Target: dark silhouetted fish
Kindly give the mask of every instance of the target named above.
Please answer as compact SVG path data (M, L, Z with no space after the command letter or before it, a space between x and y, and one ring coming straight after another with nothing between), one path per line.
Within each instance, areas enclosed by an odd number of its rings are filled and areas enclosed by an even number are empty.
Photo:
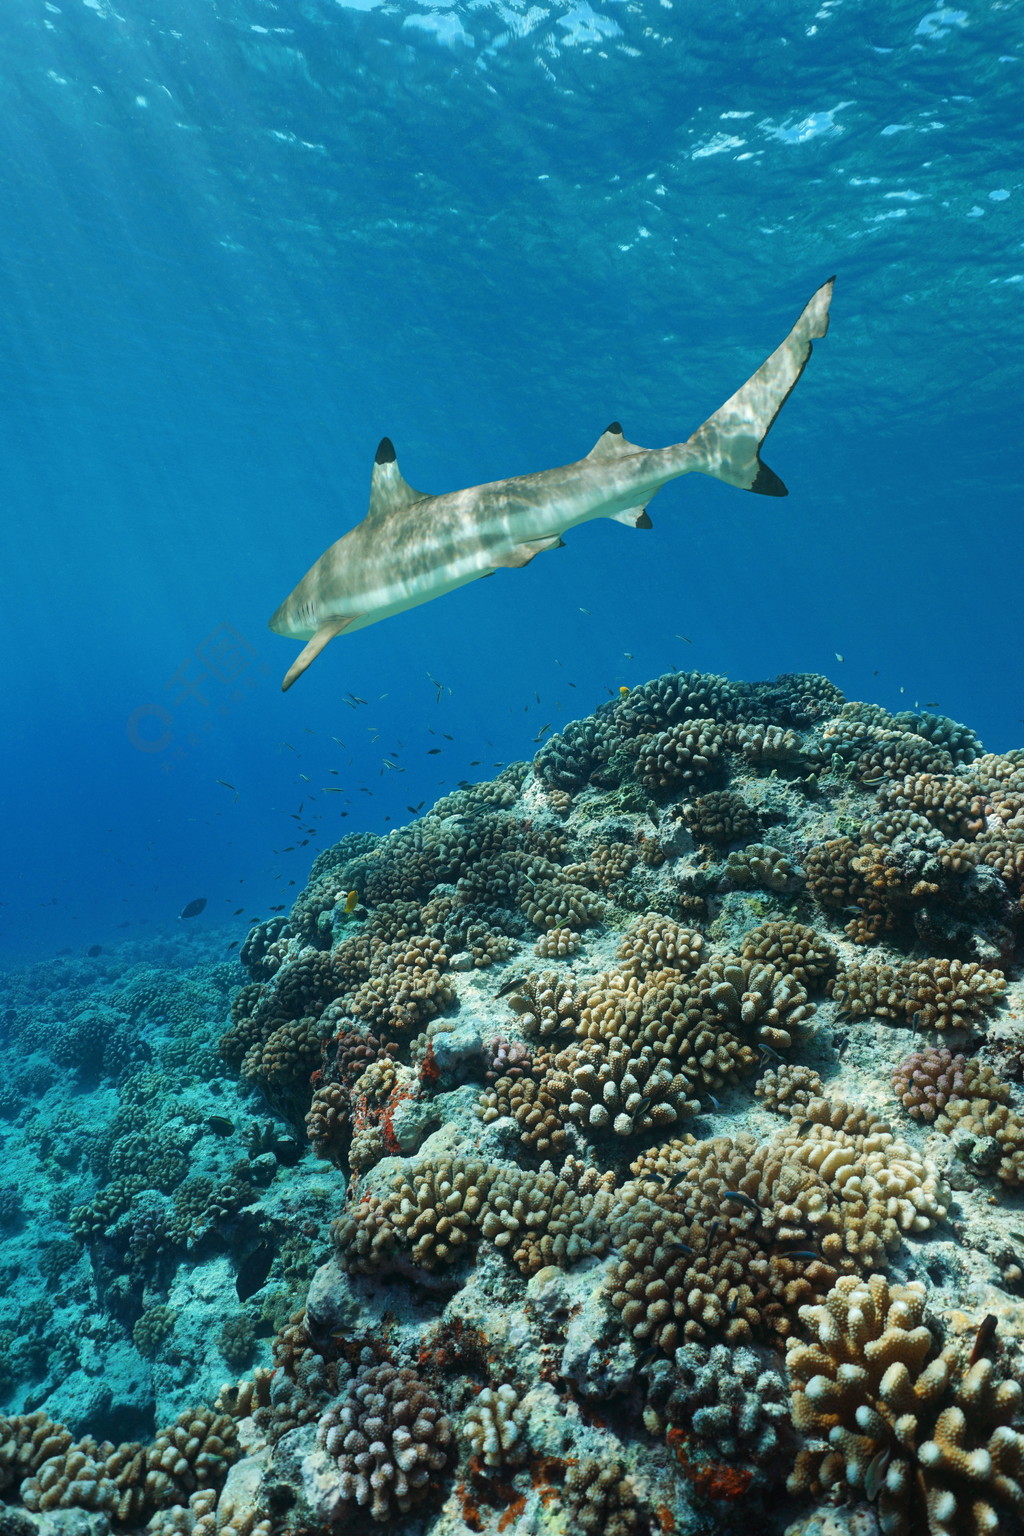
M199 915L205 908L207 904L207 898L203 897L194 899L187 904L179 915L179 919L188 919Z
M268 1243L261 1243L248 1253L239 1265L236 1276L236 1291L239 1301L244 1302L257 1292L264 1284L269 1274L274 1258L274 1248Z
M102 946L97 944L96 944L89 947L87 951L88 957L94 958L98 956L102 953Z

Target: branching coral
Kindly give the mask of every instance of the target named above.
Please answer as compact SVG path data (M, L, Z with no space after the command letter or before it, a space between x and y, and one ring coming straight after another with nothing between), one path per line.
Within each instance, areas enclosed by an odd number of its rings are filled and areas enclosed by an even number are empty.
M514 1466L523 1459L526 1449L522 1439L525 1415L519 1395L511 1384L505 1383L495 1389L483 1388L469 1408L462 1423L461 1432L474 1454L488 1467Z
M454 1159L435 1163L426 1161L408 1176L396 1177L384 1198L373 1196L350 1208L335 1226L334 1237L346 1267L355 1272L373 1272L402 1252L417 1267L430 1271L453 1262L475 1237L486 1197L499 1171L479 1160Z
M612 1209L611 1178L570 1159L557 1174L548 1162L538 1170L504 1170L480 1161L447 1159L436 1162L426 1161L408 1175L395 1175L385 1192L362 1199L335 1224L334 1236L343 1266L355 1273L386 1271L421 1275L445 1268L467 1255L480 1234L510 1255L523 1274L532 1274L546 1265L570 1267L584 1257L607 1250Z
M442 1471L448 1460L452 1434L451 1425L437 1402L412 1369L372 1363L370 1351L348 1392L321 1417L317 1431L319 1443L339 1464L339 1493L344 1502L369 1511L373 1520L383 1523L397 1513L405 1513L426 1496L432 1474Z
M160 1431L151 1445L98 1443L89 1437L75 1442L64 1426L52 1422L42 1413L0 1420L0 1486L20 1485L20 1497L28 1509L41 1513L74 1508L104 1512L117 1522L139 1524L155 1510L186 1504L196 1490L218 1488L239 1452L236 1426L231 1418L212 1409L181 1414L174 1424Z
M540 973L529 973L509 998L509 1005L519 1017L521 1026L527 1034L543 1037L572 1033L577 1026L582 999L579 995L575 978L551 971Z
M663 1350L719 1332L732 1341L790 1331L796 1306L827 1289L837 1272L869 1269L884 1264L904 1232L926 1230L944 1217L949 1195L935 1167L862 1112L820 1099L810 1101L804 1125L791 1124L765 1143L746 1135L687 1145L677 1142L643 1155L631 1166L637 1181L620 1191L624 1225L618 1241L622 1257L611 1279L612 1303L635 1338L657 1342Z
M704 945L704 938L699 932L682 927L671 919L655 913L648 913L629 927L620 942L616 954L620 972L625 977L646 977L649 973L669 970L687 974L699 965Z
M1021 1405L1022 1389L1016 1381L999 1379L990 1359L971 1360L963 1346L941 1346L941 1335L925 1321L926 1292L920 1285L890 1286L881 1275L865 1280L844 1276L820 1305L802 1307L800 1317L815 1342L790 1341L786 1363L793 1391L792 1422L810 1441L798 1456L788 1487L795 1492L848 1489L878 1499L881 1528L886 1536L976 1536L1009 1529L1005 1521L1024 1517L1024 1437L1010 1427Z
M988 970L977 964L953 960L931 959L893 965L867 963L843 968L834 984L834 995L844 1011L855 1017L871 1014L920 1029L977 1031L984 1014L998 1006L1007 985L1001 971Z
M742 888L758 886L777 892L796 890L803 880L804 872L798 866L794 866L785 854L778 849L766 844L751 843L743 849L730 853L726 860L723 879L726 883Z
M721 790L696 796L684 809L684 817L693 834L695 841L702 844L721 845L746 842L757 833L760 827L760 818L753 806L734 790Z
M691 783L706 783L723 772L723 754L732 739L729 729L713 719L692 719L654 735L637 738L635 769L637 777L644 788L654 791Z
M767 922L749 931L742 940L741 955L744 960L758 961L794 978L810 991L834 974L837 962L836 950L827 939L810 926L788 920Z
M931 1123L946 1110L947 1106L959 1100L985 1099L1002 1103L1009 1098L1009 1088L990 1067L974 1059L969 1060L961 1054L954 1055L948 1048L927 1047L906 1057L893 1071L893 1087L902 1104L912 1118Z
M772 1357L749 1347L687 1343L676 1350L670 1364L658 1362L651 1368L644 1419L648 1431L660 1435L673 1424L689 1431L721 1460L746 1467L761 1483L779 1476L789 1434L789 1405L786 1381Z
M586 1458L571 1466L566 1480L565 1501L572 1513L573 1527L589 1536L640 1536L640 1519L636 1491L622 1464L617 1462L605 1463Z

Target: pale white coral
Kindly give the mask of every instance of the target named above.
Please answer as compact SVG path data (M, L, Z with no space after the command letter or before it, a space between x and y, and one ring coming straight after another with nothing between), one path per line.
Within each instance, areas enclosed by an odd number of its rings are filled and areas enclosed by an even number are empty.
M489 1467L513 1465L522 1460L525 1449L522 1438L526 1415L515 1388L506 1382L496 1389L483 1388L467 1412L462 1427L463 1434L475 1454Z

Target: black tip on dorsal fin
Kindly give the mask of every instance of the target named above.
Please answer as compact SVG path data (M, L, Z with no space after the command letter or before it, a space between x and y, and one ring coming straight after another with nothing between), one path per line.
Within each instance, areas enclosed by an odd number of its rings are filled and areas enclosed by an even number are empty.
M624 433L621 425L618 421L614 421L607 427L606 432L615 434L620 436Z
M381 438L381 440L376 452L375 459L375 464L384 464L396 462L396 453L393 445L391 441L388 437Z

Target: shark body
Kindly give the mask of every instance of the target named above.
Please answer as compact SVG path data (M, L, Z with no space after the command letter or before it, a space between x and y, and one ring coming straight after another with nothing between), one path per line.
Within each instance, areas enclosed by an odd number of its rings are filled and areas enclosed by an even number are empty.
M307 642L281 684L286 691L336 635L356 630L440 596L497 569L522 567L543 551L561 546L564 531L592 518L610 518L639 529L652 526L645 507L667 482L695 470L742 489L772 496L787 495L784 484L759 458L762 442L811 355L812 341L826 335L833 278L811 297L788 336L749 380L685 442L659 449L644 449L625 440L620 424L612 422L586 457L569 465L434 496L416 492L402 477L390 439L381 440L373 467L369 509L363 521L333 544L315 563L269 621L274 632Z

